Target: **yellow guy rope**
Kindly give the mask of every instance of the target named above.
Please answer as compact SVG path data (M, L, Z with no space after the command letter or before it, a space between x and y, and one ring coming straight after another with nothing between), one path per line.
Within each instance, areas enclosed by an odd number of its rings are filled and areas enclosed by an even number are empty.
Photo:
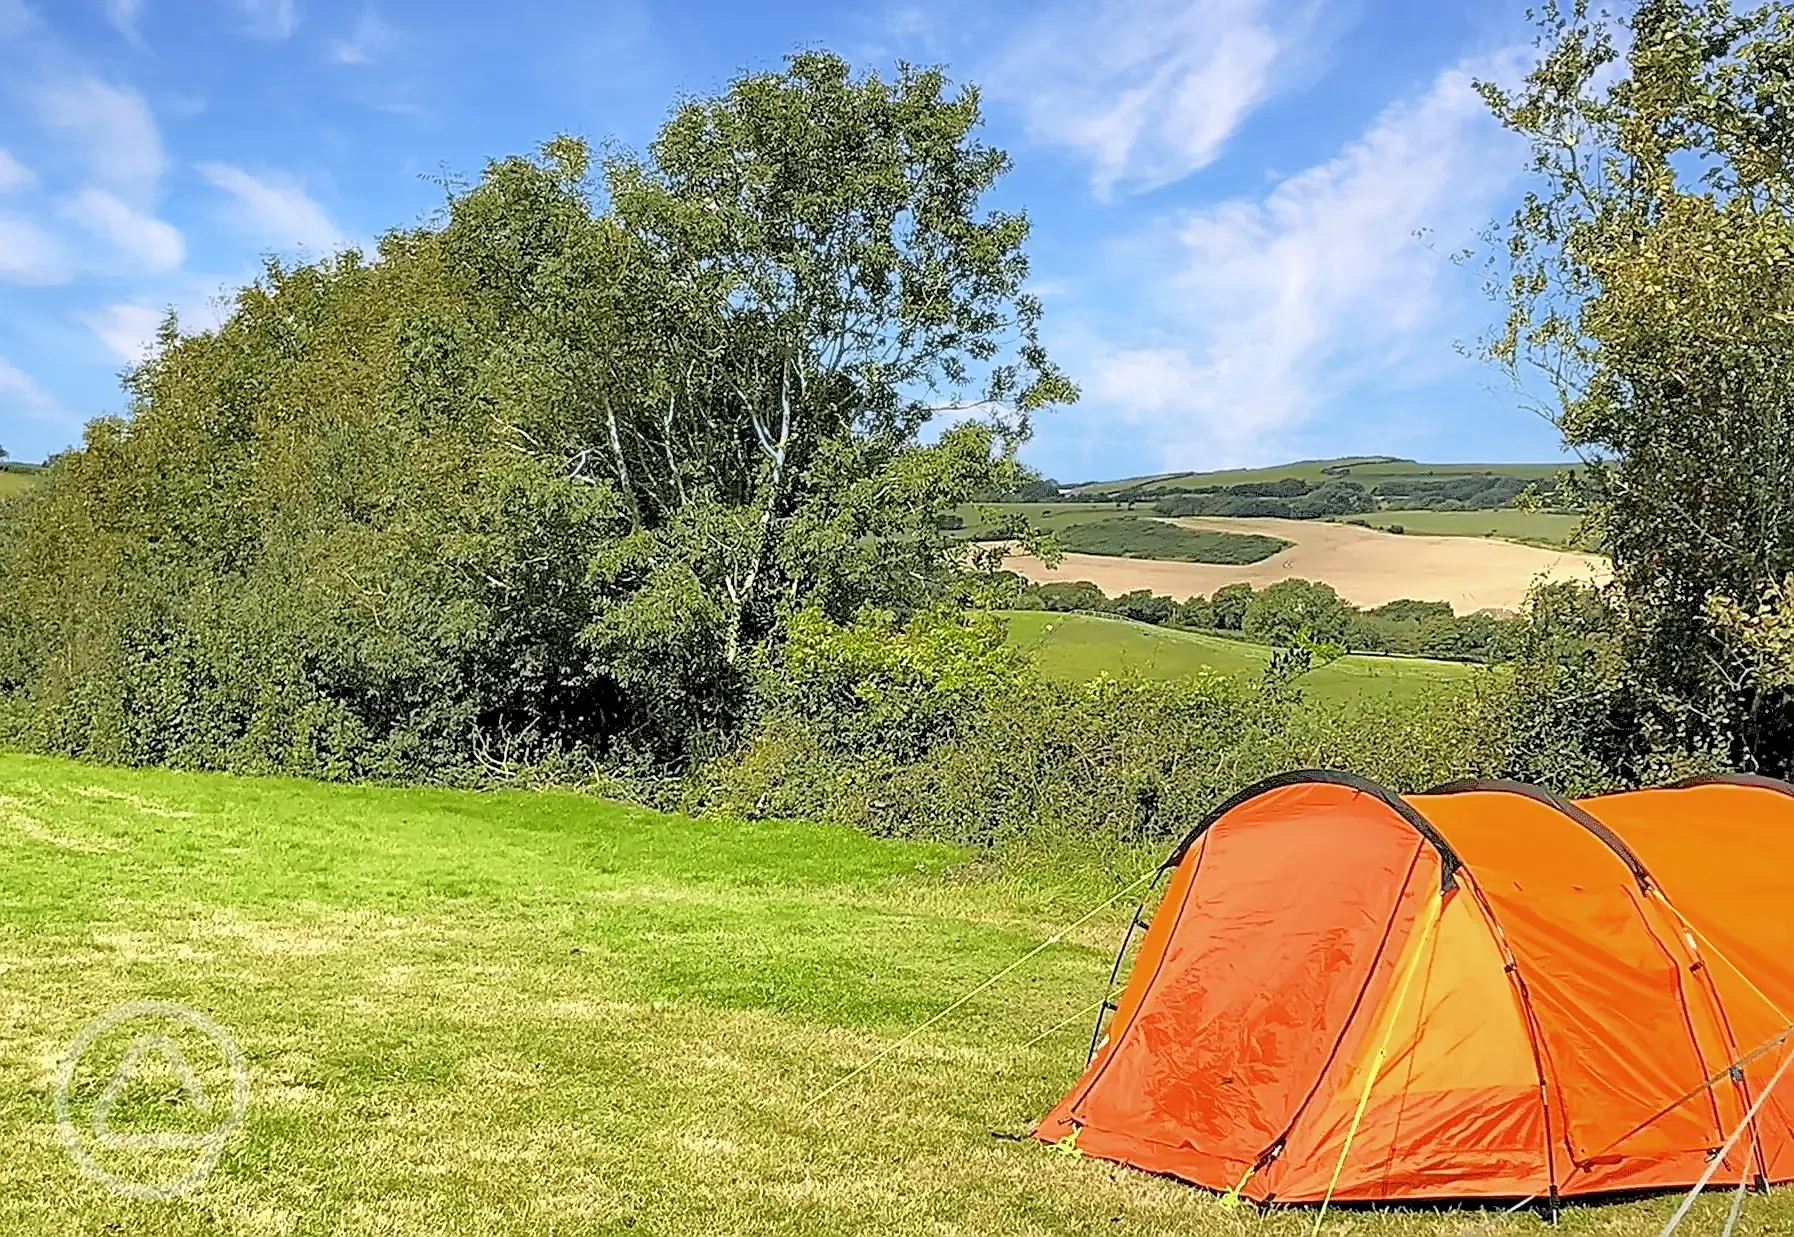
M1112 905L1159 875L1159 869L1155 867L1034 948L1010 965L972 989L855 1069L811 1098L804 1106L806 1110L869 1070L906 1044L1033 959Z
M1383 1065L1413 979L1441 912L1443 899L1443 891L1435 889L1429 900L1424 925L1398 989L1395 1002L1390 1012L1385 1032L1370 1066L1337 1163L1311 1230L1311 1237L1319 1233L1328 1207L1341 1177L1350 1150L1368 1106L1372 1091Z

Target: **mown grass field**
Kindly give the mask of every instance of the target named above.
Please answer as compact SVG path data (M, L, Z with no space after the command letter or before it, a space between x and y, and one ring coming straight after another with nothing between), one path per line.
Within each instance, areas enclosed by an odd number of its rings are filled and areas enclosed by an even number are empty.
M1007 613L1010 645L1026 650L1045 675L1067 681L1087 681L1102 673L1171 679L1207 671L1246 679L1260 675L1272 656L1269 647L1207 634L1150 626L1124 619L1095 615L1016 611ZM1420 658L1349 655L1312 670L1296 681L1315 700L1344 701L1369 697L1398 698L1417 695L1463 679L1478 671L1472 665Z
M0 501L23 492L37 481L36 472L11 467L0 467Z
M1387 529L1398 524L1407 534L1461 536L1512 540L1540 546L1571 548L1576 546L1576 534L1584 520L1580 514L1510 509L1464 511L1407 510L1393 509L1349 517L1375 528Z
M931 1234L1294 1237L1310 1230L1312 1212L1225 1210L1200 1190L990 1134L1023 1129L1074 1077L1124 908L1104 914L853 1082L813 1105L811 1097L1114 891L1120 879L1070 869L1006 875L942 847L877 840L820 825L685 821L569 794L380 789L85 766L0 753L0 1130L0 1232L11 1234ZM212 1016L240 1045L251 1081L245 1120L198 1191L170 1202L118 1199L76 1173L58 1140L50 1100L58 1057L92 1017L145 996L178 1001ZM1469 1211L1337 1211L1325 1233L1407 1237L1547 1232L1536 1218ZM1569 1210L1558 1232L1625 1236L1655 1233L1674 1201L1661 1199ZM109 1116L114 1131L151 1132L174 1120L179 1092L132 1082ZM119 1041L100 1038L78 1074L72 1116L86 1122ZM1790 1232L1794 1198L1751 1201L1741 1233ZM1689 1221L1692 1233L1717 1232L1726 1203L1711 1197Z

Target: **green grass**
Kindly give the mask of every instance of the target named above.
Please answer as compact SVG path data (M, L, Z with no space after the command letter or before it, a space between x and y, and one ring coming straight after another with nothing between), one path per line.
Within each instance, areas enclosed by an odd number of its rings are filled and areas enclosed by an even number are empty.
M1241 534L1186 528L1155 519L1131 516L1097 522L1070 524L1059 535L1060 546L1071 552L1131 558L1233 565L1251 564L1270 557L1293 543L1276 537Z
M156 771L123 771L0 754L0 1117L8 1151L0 1165L0 1230L8 1234L780 1234L1298 1237L1312 1212L1223 1210L1209 1193L989 1133L1021 1129L1063 1092L1084 1056L1087 1017L1127 909L1107 912L823 1101L812 1097L1110 894L1116 882L1070 871L998 878L940 847L876 840L824 826L681 820L571 795L356 788ZM52 1076L63 1050L94 1015L144 996L180 1001L212 1016L240 1045L251 1077L246 1119L201 1189L176 1201L132 1201L107 1194L73 1170L51 1121ZM1481 1212L1336 1210L1328 1237L1458 1237L1486 1219ZM1559 1232L1627 1237L1655 1233L1675 1200L1570 1209ZM133 1083L110 1116L115 1129L145 1133L174 1127L178 1093L144 1094ZM73 1115L81 1126L124 1043L102 1037L78 1074ZM1782 1196L1747 1203L1746 1234L1790 1231L1794 1207ZM1726 1200L1705 1199L1688 1231L1717 1232ZM1488 1216L1486 1233L1541 1233L1536 1219ZM204 1042L176 1035L203 1073Z
M1401 525L1406 533L1496 538L1555 548L1570 548L1583 519L1581 515L1557 512L1500 509L1471 511L1390 510L1349 517L1379 528Z
M37 482L37 470L13 466L0 466L0 502L23 492Z
M1102 673L1171 679L1207 671L1245 679L1259 675L1271 659L1269 647L1205 634L1157 627L1106 616L1019 611L1006 613L1010 644L1028 651L1043 674L1067 681L1087 681ZM1475 674L1473 665L1419 658L1349 655L1314 669L1297 680L1313 700L1345 701L1372 696L1406 698Z

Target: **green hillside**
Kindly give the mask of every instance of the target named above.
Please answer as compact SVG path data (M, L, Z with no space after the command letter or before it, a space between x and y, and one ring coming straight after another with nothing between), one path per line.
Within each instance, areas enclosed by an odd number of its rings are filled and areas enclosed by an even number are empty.
M1087 681L1102 673L1170 679L1209 671L1232 677L1254 677L1263 671L1272 653L1266 646L1199 633L1153 627L1123 619L1093 615L1038 612L1008 612L1009 643L1028 652L1044 674L1069 681ZM1306 692L1321 700L1345 700L1369 695L1408 696L1475 674L1477 668L1460 663L1417 658L1350 655L1311 671L1298 680Z
M1369 488L1386 481L1423 479L1438 480L1467 476L1488 475L1511 477L1526 481L1549 482L1569 466L1561 464L1496 463L1458 463L1432 464L1386 456L1304 460L1270 467L1202 472L1194 471L1087 483L1074 487L1075 492L1088 495L1147 496L1180 489L1274 482L1292 478L1318 484L1331 480L1354 480Z

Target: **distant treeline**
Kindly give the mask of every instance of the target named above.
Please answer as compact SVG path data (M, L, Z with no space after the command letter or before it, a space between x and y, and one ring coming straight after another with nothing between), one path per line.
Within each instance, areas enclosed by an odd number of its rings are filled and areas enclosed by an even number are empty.
M1520 619L1482 613L1458 617L1447 602L1400 599L1368 610L1353 606L1326 584L1293 578L1256 590L1246 582L1225 586L1209 597L1195 596L1183 602L1142 589L1111 598L1091 582L1018 584L1013 608L1045 611L1106 613L1158 626L1240 635L1269 645L1334 645L1346 651L1412 655L1455 660L1490 662L1510 659Z
M1320 519L1371 512L1383 507L1417 510L1492 510L1512 506L1528 489L1538 502L1549 507L1567 502L1552 480L1532 480L1499 473L1468 473L1441 477L1400 476L1381 479L1371 486L1339 476L1320 482L1297 477L1223 485L1190 486L1159 484L1146 493L1135 494L1063 488L1049 478L1029 483L1003 498L1007 501L1089 503L1150 500L1153 512L1170 517L1201 516Z

